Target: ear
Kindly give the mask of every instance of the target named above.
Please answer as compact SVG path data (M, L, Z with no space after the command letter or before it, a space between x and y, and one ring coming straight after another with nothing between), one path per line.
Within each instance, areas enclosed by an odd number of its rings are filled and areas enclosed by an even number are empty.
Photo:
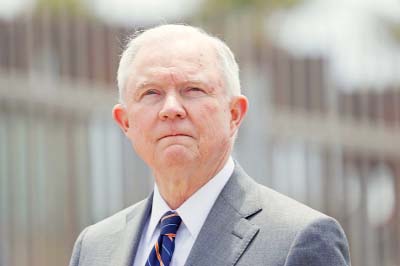
M117 104L113 107L112 114L114 119L125 134L129 128L129 122L126 108L121 104Z
M231 119L231 129L232 135L234 135L241 124L247 112L248 108L248 101L246 97L242 95L238 96L234 96L232 100L231 101L230 107Z

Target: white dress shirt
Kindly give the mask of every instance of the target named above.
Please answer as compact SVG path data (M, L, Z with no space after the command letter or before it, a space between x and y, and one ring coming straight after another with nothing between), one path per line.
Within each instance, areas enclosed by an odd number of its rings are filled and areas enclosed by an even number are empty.
M175 243L175 250L171 261L170 266L183 266L186 261L194 243L207 217L218 196L229 179L234 169L234 164L233 160L230 156L228 160L222 169L211 179L182 204L176 211L183 220L177 232ZM146 223L143 230L133 266L144 266L149 255L160 234L159 222L164 213L171 210L160 194L157 186L155 183L152 206L152 210L150 218Z

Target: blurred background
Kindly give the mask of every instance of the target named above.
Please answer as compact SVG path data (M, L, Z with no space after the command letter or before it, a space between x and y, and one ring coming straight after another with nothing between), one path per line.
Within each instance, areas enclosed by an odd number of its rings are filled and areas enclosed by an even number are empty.
M400 266L400 1L393 0L112 0L2 0L0 7L0 266L44 266L67 265L74 241L82 229L147 196L153 187L151 174L111 119L111 108L117 100L116 72L120 54L129 34L137 30L164 23L189 23L202 28L226 41L236 55L240 65L243 92L250 99L250 111L240 132L234 156L256 180L334 217L343 225L351 246L352 265L357 266Z

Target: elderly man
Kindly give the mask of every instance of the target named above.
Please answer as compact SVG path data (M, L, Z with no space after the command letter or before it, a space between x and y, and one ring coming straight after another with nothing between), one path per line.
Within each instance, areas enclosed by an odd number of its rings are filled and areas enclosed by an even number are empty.
M148 198L84 230L76 241L70 266L132 266L157 265L172 266L195 265L199 266L238 265L292 266L297 265L350 265L347 240L341 227L335 220L254 182L230 156L237 131L248 109L248 102L245 96L241 95L237 64L229 48L220 40L207 34L198 28L181 25L162 25L148 30L131 40L121 58L118 73L118 84L120 92L120 103L113 108L113 117L132 144L135 150L151 169L155 179L154 191Z

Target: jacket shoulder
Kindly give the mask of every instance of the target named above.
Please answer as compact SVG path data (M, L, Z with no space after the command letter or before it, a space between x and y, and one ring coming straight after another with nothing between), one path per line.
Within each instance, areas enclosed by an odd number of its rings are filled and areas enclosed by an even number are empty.
M253 217L249 217L249 220L260 228L259 233L255 241L259 247L263 247L263 252L271 254L281 263L286 266L315 265L349 265L350 263L347 239L343 230L339 223L333 218L309 207L293 199L262 185L254 183L253 187L257 194L261 210L258 214ZM262 251L258 249L256 253Z
M121 238L121 233L128 222L140 223L142 217L149 205L149 200L145 199L131 206L124 209L105 219L87 227L81 232L74 245L74 246L70 262L70 266L76 266L84 264L87 265L102 265L99 260L106 261L111 257L112 247L116 247L117 243Z
M145 199L136 203L96 223L87 227L86 234L88 236L94 237L98 235L100 236L106 234L111 234L120 230L125 226L127 220L134 219L140 212L137 210L145 208L147 203L147 199Z
M263 185L257 184L258 189L258 195L259 201L264 211L264 215L274 219L281 224L285 224L292 227L301 227L309 223L319 219L330 218L321 212L314 209L296 200L291 198Z

